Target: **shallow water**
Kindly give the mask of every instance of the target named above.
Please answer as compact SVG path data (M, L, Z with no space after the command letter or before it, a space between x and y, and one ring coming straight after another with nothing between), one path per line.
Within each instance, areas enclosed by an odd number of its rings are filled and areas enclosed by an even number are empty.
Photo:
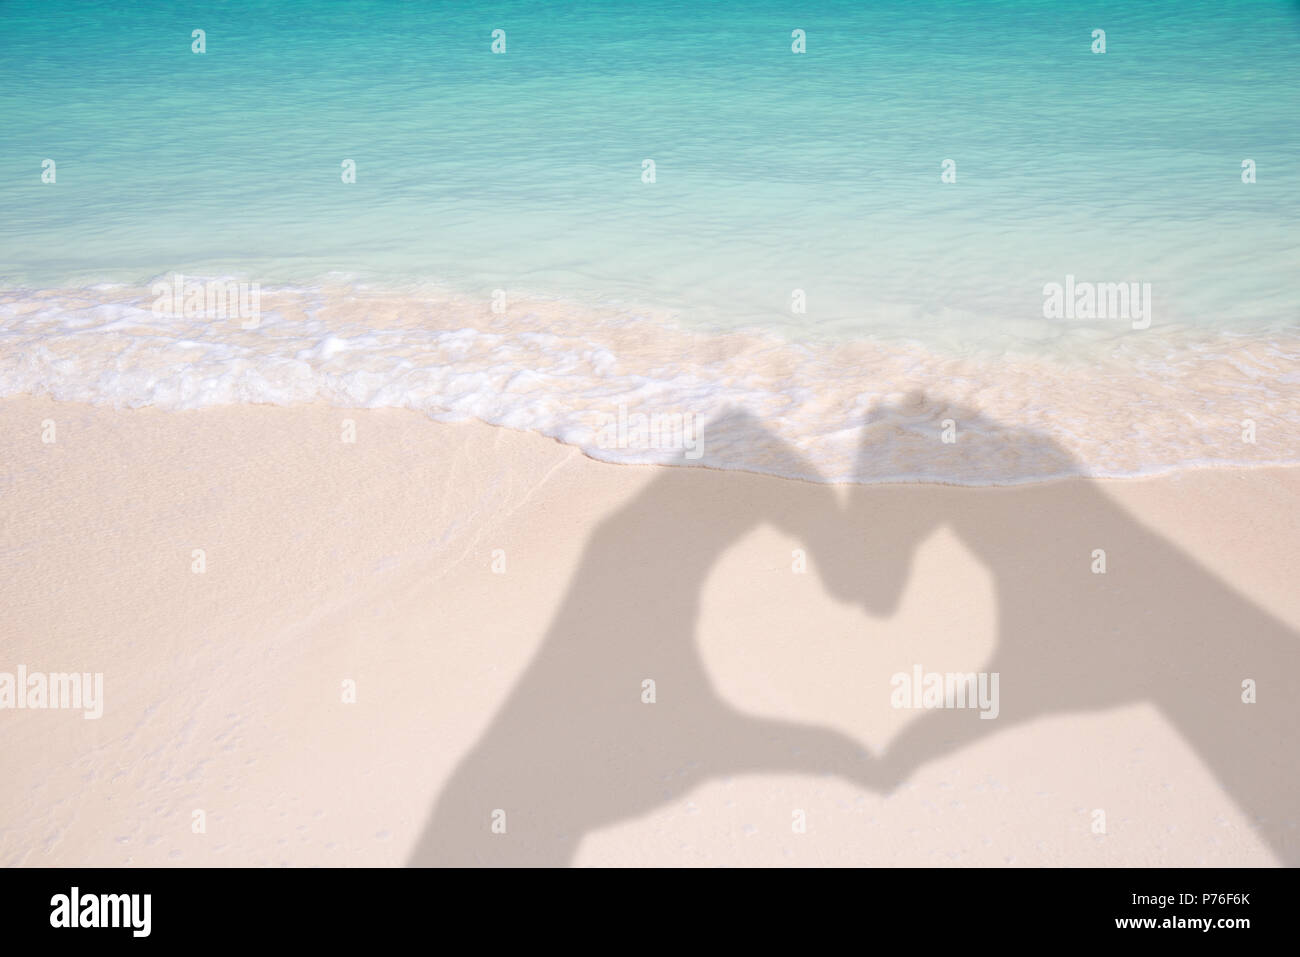
M1300 135L1300 8L1290 3L1016 3L641 4L380 4L4 4L0 32L0 282L0 394L29 391L134 405L323 399L345 405L409 405L441 418L467 415L544 432L616 461L664 460L663 450L598 448L590 423L623 407L712 418L733 407L759 414L825 479L938 478L964 482L1017 481L1064 471L1034 456L958 462L932 444L942 418L980 419L1047 439L1086 474L1138 474L1189 465L1297 461L1300 243L1294 173ZM180 274L258 282L270 307L260 328L153 316L151 284ZM1045 286L1077 281L1149 285L1149 320L1045 318ZM921 390L917 445L864 469L856 452L862 420ZM715 433L708 464L789 472L773 465ZM207 53L191 53L191 30L205 29ZM807 54L791 53L793 29L806 30ZM1090 52L1094 28L1106 30L1107 53ZM490 53L495 28L506 30L507 53ZM1242 160L1255 160L1258 182L1242 183ZM57 182L40 181L45 158L56 160ZM1255 444L1240 440L1245 419L1259 424ZM488 308L495 289L510 303L502 316ZM341 163L356 161L356 183L341 182ZM956 161L956 183L941 182L944 159Z

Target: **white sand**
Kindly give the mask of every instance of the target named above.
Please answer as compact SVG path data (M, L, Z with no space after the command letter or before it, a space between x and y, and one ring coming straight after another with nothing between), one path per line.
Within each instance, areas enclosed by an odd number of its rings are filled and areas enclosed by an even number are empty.
M1266 865L1300 860L1295 746L1300 685L1300 592L1293 585L1300 534L1300 469L1202 471L1149 480L1068 481L1003 490L929 486L827 487L732 472L604 465L545 438L481 425L439 426L410 411L244 406L192 412L124 411L26 398L0 401L0 671L103 672L104 716L90 721L74 711L0 710L0 865L386 865L441 863L707 864ZM928 671L999 671L1001 715L891 708L890 676L919 662ZM1107 575L1091 573L1092 549L1107 549ZM1258 704L1241 703L1245 678L1258 681ZM507 833L490 833L493 809L506 810ZM642 679L656 680L657 703L641 703ZM792 550L807 550L808 572L792 572ZM340 441L342 419L356 421L356 444ZM55 421L57 441L41 442L43 421ZM205 550L206 572L192 572L193 550ZM342 702L344 680L356 682L356 703ZM504 550L505 574L492 571L495 549Z

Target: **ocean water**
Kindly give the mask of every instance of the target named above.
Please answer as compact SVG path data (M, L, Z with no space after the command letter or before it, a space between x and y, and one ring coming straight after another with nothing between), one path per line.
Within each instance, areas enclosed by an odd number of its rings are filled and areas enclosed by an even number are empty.
M1069 474L1136 475L1182 467L1300 462L1300 5L1291 2L1189 3L920 2L730 3L39 3L0 3L0 395L30 392L127 406L326 401L345 407L392 405L540 431L611 461L675 461L840 481L925 479L985 485ZM258 284L258 320L158 308L160 293L180 276ZM1144 316L1045 317L1046 286L1130 282L1150 294ZM596 438L619 412L699 417L704 455ZM738 411L758 419L783 452L732 428ZM805 31L806 53L792 53L792 30ZM206 53L192 53L194 29L205 30ZM492 53L493 30L505 30L505 54ZM1093 53L1095 29L1105 30L1106 53Z

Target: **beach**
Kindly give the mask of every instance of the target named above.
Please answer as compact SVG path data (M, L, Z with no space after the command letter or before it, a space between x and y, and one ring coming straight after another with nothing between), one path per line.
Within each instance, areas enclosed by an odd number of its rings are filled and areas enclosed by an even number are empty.
M1300 589L1300 301L1294 161L1300 146L1300 7L1280 0L1064 5L1031 0L831 0L806 8L776 2L536 3L61 3L9 0L0 42L0 735L0 867L711 866L1268 867L1300 865ZM1089 872L1089 918L1133 916L1137 893ZM1014 873L965 903L1005 902L1031 882L1040 901L1074 894ZM78 927L77 891L112 893L70 880L51 926ZM894 881L893 917L933 898ZM1216 881L1202 895L1237 904L1253 890ZM159 935L181 913L158 890Z
M1296 807L1289 752L1271 749L1293 731L1300 601L1291 577L1300 531L1300 468L1193 469L1144 479L1073 478L1001 489L933 484L843 486L716 469L602 463L544 436L475 422L442 424L410 410L240 404L189 411L123 409L26 396L0 400L4 670L103 673L102 716L48 707L7 712L0 860L4 865L382 866L470 861L591 865L1277 865L1297 858ZM1001 674L999 715L896 707L891 678L914 669ZM644 629L665 635L652 655L617 652ZM578 754L584 771L565 789L527 790L563 773ZM1010 530L1023 519L1036 549L1022 552ZM1258 701L1243 702L1242 680L1258 682ZM1104 548L1109 567L1098 575L1093 549ZM1144 634L1110 635L1117 621Z

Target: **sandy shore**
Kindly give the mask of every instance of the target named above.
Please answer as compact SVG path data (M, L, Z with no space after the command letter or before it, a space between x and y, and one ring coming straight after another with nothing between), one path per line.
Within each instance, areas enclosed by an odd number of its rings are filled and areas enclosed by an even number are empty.
M103 717L86 721L78 710L1 710L0 865L386 865L483 862L600 865L1272 865L1300 858L1295 748L1300 680L1300 593L1293 580L1300 538L1300 469L1197 471L1148 480L1070 480L1001 490L925 486L829 487L734 472L601 464L543 437L475 424L443 426L409 411L247 406L192 412L126 411L25 398L0 401L0 672L103 672ZM1000 674L999 714L892 706L891 675L923 671ZM1256 682L1257 702L1243 703L1243 680Z

